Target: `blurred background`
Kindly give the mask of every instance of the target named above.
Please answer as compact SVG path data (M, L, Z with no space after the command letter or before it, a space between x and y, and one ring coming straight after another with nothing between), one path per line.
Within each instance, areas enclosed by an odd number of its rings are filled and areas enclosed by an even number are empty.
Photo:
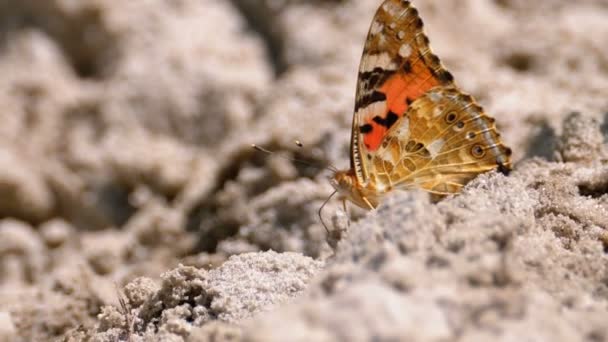
M330 252L316 212L331 191L324 169L292 163L282 157L306 159L321 165L348 167L350 132L357 68L364 40L378 0L78 0L0 0L0 245L0 311L10 311L26 339L58 338L71 329L94 326L100 306L116 302L116 288L139 276L155 277L180 263L212 269L234 254L260 250L295 251L318 259ZM472 93L496 121L517 162L534 156L551 160L554 140L565 116L576 110L604 120L608 111L608 3L604 0L565 1L483 0L415 0L434 49L465 92ZM252 151L252 142L278 152L271 156ZM326 210L328 219L339 203L331 203ZM24 318L56 315L54 320ZM292 142L297 139L305 145L301 149Z

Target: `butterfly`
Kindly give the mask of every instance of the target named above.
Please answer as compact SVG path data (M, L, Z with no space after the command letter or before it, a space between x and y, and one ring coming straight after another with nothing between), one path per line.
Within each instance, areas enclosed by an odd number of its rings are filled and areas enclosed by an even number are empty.
M445 69L436 55L430 50L429 40L423 31L423 23L417 11L408 0L385 0L375 14L365 44L359 70L352 128L350 152L350 169L335 172L331 182L344 201L349 200L362 208L373 209L377 207L383 195L394 190L423 189L437 199L459 191L465 184L481 173L496 169L506 173L511 167L511 150L503 144L495 126L495 120L487 115L471 96L462 92L455 83L452 74Z

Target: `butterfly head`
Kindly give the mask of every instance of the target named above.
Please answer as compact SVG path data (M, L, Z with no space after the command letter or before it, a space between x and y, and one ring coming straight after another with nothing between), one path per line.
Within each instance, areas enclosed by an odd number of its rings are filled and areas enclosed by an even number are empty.
M364 209L373 209L377 204L377 198L373 191L367 191L368 189L361 187L353 169L336 171L330 181L331 184L342 199L348 200Z
M356 178L354 174L351 170L339 170L341 171L336 171L330 181L331 184L341 197L349 198L353 191L356 187Z

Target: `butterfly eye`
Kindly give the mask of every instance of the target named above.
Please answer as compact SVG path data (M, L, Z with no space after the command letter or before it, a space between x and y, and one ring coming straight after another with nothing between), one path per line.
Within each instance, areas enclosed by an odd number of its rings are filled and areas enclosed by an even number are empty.
M458 129L460 129L464 128L465 124L463 121L458 121L456 125Z
M466 138L470 140L472 140L476 137L476 133L472 131L471 131L467 133Z
M457 119L457 115L453 112L451 112L447 114L445 118L446 122L446 123L451 124Z
M471 150L472 155L476 158L480 158L484 157L485 153L485 152L484 148L480 145L477 144L472 147Z

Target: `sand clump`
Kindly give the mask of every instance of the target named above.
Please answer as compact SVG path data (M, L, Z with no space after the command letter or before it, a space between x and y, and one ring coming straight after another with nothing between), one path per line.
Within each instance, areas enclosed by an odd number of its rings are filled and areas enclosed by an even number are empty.
M347 166L357 65L371 18L380 1L277 1L223 0L161 2L94 0L9 1L0 2L0 134L0 341L356 341L360 340L459 341L513 340L608 341L608 183L608 52L604 38L608 33L608 11L602 0L536 2L524 1L415 1L434 49L465 91L471 93L495 119L504 141L514 150L514 169L509 176L493 173L479 176L459 194L435 204L422 192L394 193L376 211L367 213L351 206L348 220L337 200L329 202L321 214L332 230L329 239L316 213L331 192L326 165ZM254 152L252 142L278 152L272 156ZM290 161L289 157L310 161L313 166Z
M181 266L162 275L160 287L150 278L138 278L125 286L125 305L120 307L105 307L99 316L100 324L96 338L101 340L124 339L130 336L138 336L145 340L153 338L161 339L174 339L178 337L188 337L194 327L203 326L216 320L229 323L235 323L262 311L266 310L302 293L311 277L321 269L323 263L295 253L245 253L232 257L216 269L207 271L188 266Z

